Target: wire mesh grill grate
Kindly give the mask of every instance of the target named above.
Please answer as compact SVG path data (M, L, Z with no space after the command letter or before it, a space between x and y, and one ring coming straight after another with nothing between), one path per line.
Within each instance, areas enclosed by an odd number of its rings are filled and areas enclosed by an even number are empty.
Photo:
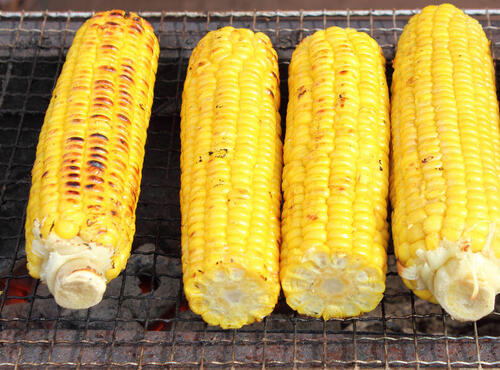
M155 28L160 41L161 51L154 103L147 144L140 201L137 213L137 231L132 255L125 271L110 283L102 303L88 310L72 311L57 307L45 286L29 278L25 266L24 237L24 220L30 182L29 173L34 159L38 134L52 90L75 32L91 13L0 13L0 291L0 366L39 367L59 366L76 367L199 367L207 368L230 367L386 367L500 367L500 311L498 303L494 313L478 323L456 323L437 306L421 301L404 288L396 272L394 257L391 250L385 298L376 310L360 318L324 321L298 316L281 299L272 315L261 322L237 330L225 331L209 326L189 311L182 293L180 255L180 220L178 196L180 172L179 115L183 82L190 52L206 31L229 25L262 31L269 35L279 55L282 98L281 114L285 117L287 94L287 70L292 51L299 40L316 30L331 26L353 27L368 33L379 42L388 61L387 75L390 80L396 41L413 11L402 10L358 11L325 11L310 12L143 13ZM477 10L467 11L481 22L492 43L493 57L500 55L500 10Z

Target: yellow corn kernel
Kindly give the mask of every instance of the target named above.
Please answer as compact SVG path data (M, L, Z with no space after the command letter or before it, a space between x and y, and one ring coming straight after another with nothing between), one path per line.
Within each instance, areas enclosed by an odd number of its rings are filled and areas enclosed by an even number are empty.
M181 178L182 250L183 276L185 293L191 309L211 325L219 325L223 328L236 328L260 320L272 311L277 301L280 289L278 272L280 235L279 217L281 198L280 188L282 160L282 151L280 117L278 112L280 101L277 56L267 35L246 30L226 27L207 34L194 49L190 60L184 88L181 115Z
M97 304L102 298L107 282L117 276L123 269L129 255L135 230L135 213L139 192L146 134L150 116L159 48L152 26L134 13L115 10L96 14L84 23L76 34L53 93L40 134L35 161L32 171L32 184L27 211L26 228L26 250L30 275L45 281L59 305L69 308L86 308Z
M462 320L476 320L486 315L494 309L495 297L500 291L500 241L498 237L500 216L500 141L498 103L496 94L494 70L488 41L479 23L450 4L426 7L421 13L411 18L400 38L394 64L392 87L392 140L391 203L394 209L392 227L400 274L408 287L421 298L440 303L454 318ZM405 164L412 162L411 171Z
M385 289L386 251L388 236L387 213L389 133L389 106L388 91L385 75L385 60L378 44L366 34L354 30L332 27L304 39L294 51L289 69L289 98L285 144L283 182L284 202L282 219L281 282L288 304L300 313L325 318L355 316L374 309L381 300Z

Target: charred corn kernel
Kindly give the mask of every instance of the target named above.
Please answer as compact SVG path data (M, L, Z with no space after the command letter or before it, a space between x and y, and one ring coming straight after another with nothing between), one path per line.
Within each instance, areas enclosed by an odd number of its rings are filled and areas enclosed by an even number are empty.
M278 112L280 100L277 55L267 35L246 30L226 27L207 34L195 48L190 59L184 88L181 115L181 169L182 257L184 290L191 309L211 325L219 325L224 328L237 328L261 319L274 309L280 290L278 271L280 234L279 217L281 198L280 190L282 155L280 116Z
M407 286L423 299L437 302L457 320L476 320L486 315L494 309L496 294L500 292L500 142L498 104L495 87L495 75L488 41L479 23L452 5L445 4L440 6L429 6L410 19L400 38L394 64L392 91L392 121L391 202L393 208L392 227L399 272Z
M382 298L385 289L386 251L388 237L387 210L389 131L389 108L388 91L385 75L385 61L380 48L375 41L366 34L354 30L333 27L304 39L294 51L289 69L289 98L285 144L283 181L284 203L282 218L281 282L288 304L300 313L325 318L354 316L374 309Z
M32 173L32 184L27 212L26 229L26 250L30 275L45 281L60 306L78 309L93 306L101 300L108 281L116 277L125 266L135 231L135 212L139 191L147 128L149 123L159 48L152 27L134 13L114 10L97 14L83 24L76 34L51 99L41 131Z

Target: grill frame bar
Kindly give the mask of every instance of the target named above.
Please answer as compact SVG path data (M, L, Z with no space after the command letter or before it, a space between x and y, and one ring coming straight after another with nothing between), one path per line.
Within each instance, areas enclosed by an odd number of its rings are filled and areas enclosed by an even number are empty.
M25 271L20 273L24 252L22 247L27 193L18 199L9 196L13 187L29 188L30 161L18 162L18 157L29 158L33 153L37 140L24 144L24 135L35 136L40 128L32 125L35 120L42 118L71 40L79 26L93 12L0 12L0 62L6 63L5 71L0 68L0 113L2 117L19 116L19 122L11 127L1 122L0 135L15 131L13 145L0 142L0 149L10 153L7 162L0 161L0 207L14 206L18 209L9 216L0 215L0 280L6 293L0 295L0 353L0 367L96 367L260 367L412 367L446 366L487 367L500 366L496 348L500 348L500 329L484 335L476 322L463 333L450 323L450 318L443 310L422 302L399 284L396 290L387 292L377 310L359 318L324 321L300 316L285 306L281 298L275 313L261 322L238 330L223 331L209 326L186 310L178 265L173 271L157 271L161 261L179 262L180 250L179 231L164 236L164 228L175 228L179 222L178 203L170 194L178 192L178 130L182 85L189 54L204 33L223 25L243 26L269 34L280 57L281 89L283 95L281 107L283 125L287 99L286 70L295 43L314 31L334 25L351 26L368 33L378 40L390 64L404 21L419 10L348 10L221 12L138 12L152 23L159 38L161 50L152 122L149 131L142 192L161 192L159 208L151 218L145 211L156 204L141 194L137 225L154 224L138 230L132 258L151 259L150 278L153 283L158 279L175 282L172 296L157 296L154 289L139 296L129 293L131 281L139 280L143 271L131 271L129 265L104 296L115 312L107 319L94 319L101 311L100 306L87 310L79 317L68 316L67 310L56 307L55 317L39 315L39 304L56 305L39 282L35 280L28 296L9 294L10 286L28 278ZM492 43L492 57L500 54L500 9L468 9L467 13L479 19ZM125 317L128 304L135 299L144 303L145 317ZM434 321L442 325L442 334L421 329L420 324ZM395 300L411 309L406 313L390 314ZM169 315L159 314L155 309L166 300L171 303ZM10 310L15 299L24 299L19 316ZM387 279L398 280L391 254ZM395 330L392 322L409 322L409 332ZM6 238L2 230L13 223L17 226L15 234ZM15 71L18 65L27 63L31 68L27 76ZM14 254L1 249L10 240L15 240ZM40 76L40 66L48 64L51 76ZM471 352L466 361L457 356L457 349ZM499 304L488 320L500 321ZM224 348L230 355L219 358L214 347ZM26 89L8 87L13 83L21 84L27 79ZM152 241L155 249L141 250L141 245ZM20 108L8 107L17 99L23 99ZM38 360L30 354L34 347L41 350ZM151 143L156 135L164 137L164 142ZM154 351L166 352L165 356L151 357ZM62 347L70 350L70 355L61 355ZM159 179L150 175L156 171L163 173ZM131 356L127 352L131 347L139 347ZM161 211L166 208L172 211L165 217ZM437 356L444 346L445 357ZM372 357L365 355L368 350L375 352ZM345 351L346 357L338 356L338 351ZM32 104L33 99L41 99L42 103ZM155 157L164 158L156 165ZM379 329L369 329L372 322ZM160 326L162 331L149 330ZM185 357L178 359L178 351ZM128 331L127 325L136 328Z

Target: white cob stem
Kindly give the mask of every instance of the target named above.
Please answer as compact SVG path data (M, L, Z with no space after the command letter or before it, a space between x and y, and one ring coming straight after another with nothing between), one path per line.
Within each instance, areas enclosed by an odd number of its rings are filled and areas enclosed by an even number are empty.
M500 292L500 265L496 265L489 259L479 253L470 253L452 258L436 271L432 288L430 290L441 305L453 318L463 321L475 321L489 314L494 310L496 294Z
M491 239L481 252L474 252L463 248L464 242L451 242L443 240L438 248L426 251L422 250L417 251L418 259L412 267L402 268L401 275L408 280L415 280L418 289L426 289L430 291L442 307L455 319L462 321L476 321L494 311L496 294L500 293L500 259L496 258L490 247Z
M35 222L33 231L34 235L32 247L33 253L43 260L40 271L40 279L46 283L57 304L64 308L75 309L85 309L95 305L101 301L106 288L106 282L105 273L111 266L112 249L97 245L93 243L86 243L80 238L62 239L52 232L47 238L41 240L39 223Z

